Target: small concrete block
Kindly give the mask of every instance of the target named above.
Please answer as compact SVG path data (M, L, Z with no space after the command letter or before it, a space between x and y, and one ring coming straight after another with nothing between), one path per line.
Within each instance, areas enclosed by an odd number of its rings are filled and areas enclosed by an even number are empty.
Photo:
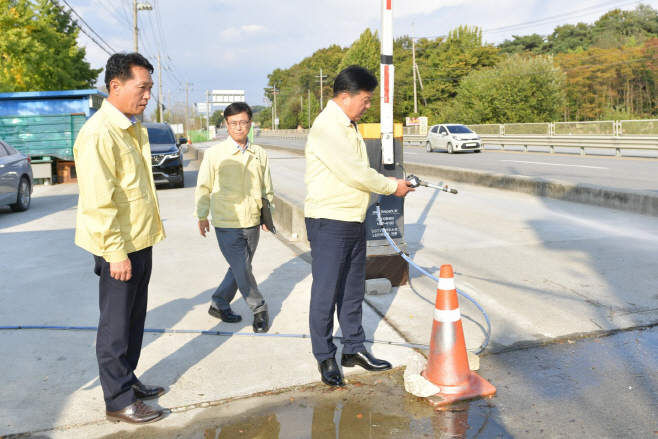
M404 379L405 389L407 392L419 397L426 397L434 395L440 392L440 388L422 376L421 373L426 367L427 361L424 356L416 352L411 352L408 359L407 366L404 373Z
M467 355L469 364L469 368L471 371L475 371L479 370L480 364L479 356L469 351L467 351Z
M375 279L370 279L366 280L366 294L374 295L378 295L387 294L391 292L392 286L391 282L385 278L377 278Z

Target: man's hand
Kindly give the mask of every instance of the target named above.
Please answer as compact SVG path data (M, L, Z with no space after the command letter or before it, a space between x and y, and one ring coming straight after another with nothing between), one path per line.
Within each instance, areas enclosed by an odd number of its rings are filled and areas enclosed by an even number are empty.
M261 226L263 231L268 232L269 230L265 224L262 224Z
M198 220L198 225L200 234L205 238L206 237L206 233L210 231L210 229L209 220L200 220L199 222Z
M132 276L132 268L130 258L120 262L110 262L110 276L115 279L124 282L129 280Z
M395 180L396 180L398 187L396 191L393 195L394 195L398 197L405 197L408 192L415 191L415 189L411 187L410 187L412 183L404 179L397 179L390 177L389 178Z

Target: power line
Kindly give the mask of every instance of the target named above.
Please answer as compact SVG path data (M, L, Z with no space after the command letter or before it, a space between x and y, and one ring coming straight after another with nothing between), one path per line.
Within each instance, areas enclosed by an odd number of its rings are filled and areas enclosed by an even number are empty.
M575 10L565 13L539 19L491 29L483 29L481 33L494 33L517 30L527 27L532 27L541 24L549 24L553 22L558 18L564 19L569 18L575 18L591 14L591 12L584 14L580 14L585 11L590 11L626 1L628 0L613 0L602 4L585 8ZM433 39L446 37L446 35L438 35L440 36L418 37L417 38ZM627 6L633 4L640 3L640 1L634 1L620 6ZM606 10L607 12L616 8ZM556 20L560 22L564 20Z
M483 33L493 33L517 30L526 27L534 26L542 24L548 24L553 22L557 19L568 18L578 18L585 15L589 15L593 12L587 12L586 14L582 14L582 12L591 11L609 6L613 4L620 3L628 0L614 0L598 5L584 8L557 15L517 24L513 25L504 26L487 30L483 30ZM639 1L634 1L620 6L626 6L632 4L639 3Z
M92 33L93 33L109 48L113 51L116 52L105 40L103 40L101 36L93 30L89 24L85 22L79 14L70 6L66 0L62 0L69 8L80 20L83 23L90 29Z
M51 3L65 15L68 17L72 24L76 26L81 31L93 42L109 55L111 56L113 53L110 52L104 47L99 43L80 26L77 23L72 17L57 4L55 0L50 0ZM109 49L113 51L113 49L108 45Z

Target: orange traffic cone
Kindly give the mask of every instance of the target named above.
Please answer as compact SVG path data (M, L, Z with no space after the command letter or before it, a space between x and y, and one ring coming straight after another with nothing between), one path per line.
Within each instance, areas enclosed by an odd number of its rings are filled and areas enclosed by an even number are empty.
M452 267L450 264L441 266L428 361L426 369L422 375L440 388L440 392L434 396L428 398L429 402L436 406L447 404L457 401L494 394L496 391L495 387L475 373L470 371L465 343Z

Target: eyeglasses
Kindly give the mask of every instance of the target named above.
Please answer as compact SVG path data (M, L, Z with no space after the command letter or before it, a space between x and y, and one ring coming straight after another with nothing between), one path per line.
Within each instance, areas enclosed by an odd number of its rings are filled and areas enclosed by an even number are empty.
M232 122L228 122L227 125L234 129L239 125L240 127L244 127L248 125L251 122L249 121L240 121L238 122L234 121Z

